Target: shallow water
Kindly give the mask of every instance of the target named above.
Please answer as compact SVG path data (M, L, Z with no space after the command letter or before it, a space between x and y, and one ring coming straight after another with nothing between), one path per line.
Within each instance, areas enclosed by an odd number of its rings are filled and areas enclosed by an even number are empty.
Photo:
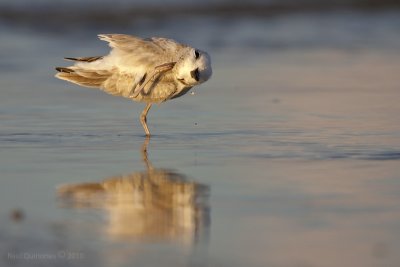
M143 105L107 95L98 91L81 88L53 79L53 66L65 64L60 57L98 55L108 49L93 37L100 29L88 29L63 35L50 33L45 29L1 28L2 32L0 72L0 249L4 266L201 266L399 266L400 196L400 104L400 57L397 52L400 47L399 15L391 12L372 14L357 13L309 14L269 19L209 20L209 29L202 28L196 33L184 30L197 27L203 19L186 19L184 25L173 20L161 28L151 23L134 26L131 33L151 33L172 36L195 44L212 54L214 77L190 94L153 108L149 114L149 126L154 135L147 143L138 119Z

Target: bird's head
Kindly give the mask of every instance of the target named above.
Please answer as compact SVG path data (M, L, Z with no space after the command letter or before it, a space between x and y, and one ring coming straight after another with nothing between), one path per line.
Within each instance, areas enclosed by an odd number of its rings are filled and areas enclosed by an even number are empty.
M176 62L175 71L176 79L186 86L194 86L202 83L206 81L211 77L212 73L211 63L210 56L205 52L194 48L190 48L184 52L180 59Z

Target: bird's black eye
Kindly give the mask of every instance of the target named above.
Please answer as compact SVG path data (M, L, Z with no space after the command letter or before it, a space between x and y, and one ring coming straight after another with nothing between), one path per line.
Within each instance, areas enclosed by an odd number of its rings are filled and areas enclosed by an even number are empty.
M199 71L197 67L196 69L190 72L191 77L197 81L199 81L199 74L200 76Z
M195 58L198 59L200 55L200 54L198 50L195 50Z

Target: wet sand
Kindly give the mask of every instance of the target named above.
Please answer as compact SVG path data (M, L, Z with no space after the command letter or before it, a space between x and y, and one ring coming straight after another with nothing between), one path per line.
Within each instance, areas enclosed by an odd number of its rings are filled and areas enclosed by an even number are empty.
M204 45L213 57L214 78L195 90L195 95L188 95L153 108L149 114L149 126L154 135L147 144L138 118L143 106L93 90L70 85L53 79L53 67L60 64L62 56L98 55L106 48L94 39L95 34L82 40L81 47L73 47L74 36L40 36L22 31L7 32L9 38L1 44L5 63L0 64L0 252L4 266L210 266L395 266L400 262L398 233L400 225L399 163L400 157L400 90L400 59L397 42L376 41L379 32L363 40L375 40L355 48L351 40L330 46L315 40L312 47L254 47L249 36L257 23L253 21L234 26L243 29L241 36L231 33L224 37L226 42L241 40L238 46ZM277 22L276 27L286 29L291 27L308 28L295 23L306 19L294 18L294 22ZM59 195L62 187L70 189L79 197L65 198ZM386 39L398 40L398 36L388 28ZM24 215L15 221L16 210ZM282 41L286 36L274 36Z

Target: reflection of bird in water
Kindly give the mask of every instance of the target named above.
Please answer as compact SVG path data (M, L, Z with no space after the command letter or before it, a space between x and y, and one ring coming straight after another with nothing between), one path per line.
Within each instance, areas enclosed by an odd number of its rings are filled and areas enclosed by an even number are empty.
M146 106L141 115L140 120L147 136L151 135L146 122L146 117L152 103L160 103L186 94L192 87L205 82L211 77L212 73L210 57L206 52L178 43L173 40L164 38L154 38L143 39L132 36L120 34L103 34L98 37L108 43L112 49L109 55L93 57L65 58L76 62L72 67L57 67L56 77L86 87L98 88L110 94L120 96L141 102L145 102Z
M149 139L145 140L142 150L143 159L147 167L147 171L113 177L98 183L86 183L61 186L58 190L58 194L65 204L76 208L83 207L101 208L107 211L109 219L109 223L106 228L109 235L114 238L157 239L176 239L191 243L207 230L209 218L209 212L207 204L208 186L187 181L185 176L171 170L154 168L147 158L147 146Z

